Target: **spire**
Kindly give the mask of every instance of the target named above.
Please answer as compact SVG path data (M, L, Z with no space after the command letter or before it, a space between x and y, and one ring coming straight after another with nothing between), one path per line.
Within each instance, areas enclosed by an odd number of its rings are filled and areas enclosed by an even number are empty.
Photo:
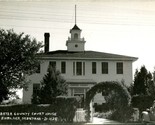
M76 4L75 6L75 26L76 24Z
M76 4L75 7L75 23L74 27L70 30L80 30L81 32L81 30L76 24L77 20L76 19Z

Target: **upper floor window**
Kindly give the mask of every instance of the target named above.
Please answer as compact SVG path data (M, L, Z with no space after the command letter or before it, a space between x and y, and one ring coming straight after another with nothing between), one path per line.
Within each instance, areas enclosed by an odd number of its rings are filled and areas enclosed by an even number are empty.
M51 68L56 68L56 61L51 61L50 60L49 65L53 67Z
M38 63L36 69L36 73L40 73L41 67L40 63Z
M74 35L74 39L78 39L78 34L76 32Z
M123 62L117 62L116 65L116 70L117 74L123 74Z
M108 74L108 62L102 62L102 67L101 65L102 69L102 74Z
M76 74L78 75L82 75L82 62L77 62L76 65Z
M34 85L33 83L33 95L38 95L40 90L40 84L39 83L35 83Z
M92 74L96 74L97 69L96 68L96 62L92 62Z
M85 75L85 62L73 62L73 75Z
M61 62L61 73L65 74L66 72L66 62Z

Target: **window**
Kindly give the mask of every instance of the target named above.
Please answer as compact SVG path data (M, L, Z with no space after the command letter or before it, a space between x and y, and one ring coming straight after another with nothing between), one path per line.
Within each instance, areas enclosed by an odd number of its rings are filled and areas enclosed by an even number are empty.
M117 69L116 68L117 72L116 70L117 74L123 74L123 63L122 62L118 62L116 65L118 66L116 67Z
M56 61L50 61L49 64L51 66L54 68L56 68Z
M73 62L73 75L85 75L85 62Z
M76 62L76 74L78 75L82 75L82 62Z
M74 97L75 95L76 94L84 94L84 88L74 88Z
M73 75L75 75L75 62L73 62Z
M108 62L102 62L102 74L108 74Z
M74 35L75 40L76 39L78 39L78 34L76 32Z
M85 75L85 62L83 62L83 75Z
M92 74L96 74L96 62L92 62Z
M66 62L61 62L61 73L65 74L66 72Z
M38 95L40 90L40 84L36 83L34 84L33 85L33 95Z
M37 63L36 72L36 73L40 73L41 67L40 62L38 65Z

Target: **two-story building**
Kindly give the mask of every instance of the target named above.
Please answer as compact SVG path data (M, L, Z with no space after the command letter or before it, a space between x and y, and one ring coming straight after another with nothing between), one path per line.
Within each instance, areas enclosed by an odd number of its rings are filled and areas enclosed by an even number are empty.
M38 54L38 57L41 61L40 68L40 72L32 75L28 77L32 84L30 84L27 91L25 89L23 92L23 102L26 103L31 103L32 94L37 91L37 90L40 86L40 82L45 74L47 73L47 69L49 65L49 64L55 66L57 70L59 70L64 78L68 84L69 85L68 96L75 96L80 95L85 96L85 94L91 87L100 82L105 81L121 81L123 80L126 85L130 85L132 82L132 63L138 59L134 57L120 55L101 52L93 51L89 51L85 50L85 44L86 42L84 38L81 38L81 29L75 24L73 28L70 30L71 38L70 36L66 42L67 50L65 50L49 51L49 39L50 35L49 33L45 33L45 52L41 54Z

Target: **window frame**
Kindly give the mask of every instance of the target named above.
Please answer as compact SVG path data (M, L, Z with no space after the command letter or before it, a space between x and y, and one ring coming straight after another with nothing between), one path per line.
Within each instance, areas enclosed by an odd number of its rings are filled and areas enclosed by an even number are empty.
M82 69L82 62L76 62L76 75L82 76L80 75L84 74L82 72L83 67Z
M78 33L74 33L74 39L78 39L79 36Z
M97 74L97 63L96 62L92 62L92 74Z
M102 62L101 65L101 70L102 74L108 74L109 72L109 63L107 62Z
M56 61L49 61L49 66L53 66L51 67L56 69Z
M123 73L124 67L123 69L124 65L123 67L123 62L117 62L116 65L116 73L119 74L123 74Z
M62 74L66 74L66 63L67 62L63 61L61 63L61 72Z
M38 63L36 69L36 73L39 73L37 74L41 73L41 65L42 64Z
M33 86L33 95L38 95L41 87L42 86L38 83L34 83Z
M73 63L73 75L76 76L74 75L79 76L84 76L85 74L85 70L86 72L85 67L85 62L81 61L76 61L74 62Z

